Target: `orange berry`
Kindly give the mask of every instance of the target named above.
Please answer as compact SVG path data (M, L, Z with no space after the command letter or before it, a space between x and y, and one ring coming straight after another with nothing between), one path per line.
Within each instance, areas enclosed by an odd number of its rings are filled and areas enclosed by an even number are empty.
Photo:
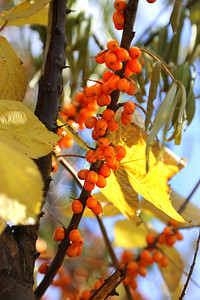
M117 58L117 60L122 61L120 62L124 62L128 60L129 58L129 54L127 50L121 47L119 47L115 52L115 54Z
M46 262L43 263L39 266L38 271L40 274L45 274L48 268L49 264Z
M118 87L119 91L124 92L126 92L129 88L130 83L129 82L126 78L121 78L118 82Z
M139 266L138 273L140 275L144 277L147 275L147 271L146 267L142 266Z
M159 266L166 267L167 267L169 263L169 261L167 257L165 256L164 255L161 259L159 264L161 265Z
M146 249L142 250L142 251L140 255L142 260L146 261L147 263L151 263L152 261L152 256L149 250Z
M178 221L171 218L170 219L170 225L172 226L176 226L180 223Z
M85 127L90 129L95 127L95 126L97 119L95 116L92 116L88 117L85 121Z
M114 75L110 77L108 81L108 87L112 89L112 90L116 90L118 87L118 82L120 79L121 78L117 75Z
M80 234L78 230L76 229L72 229L74 230L71 230L69 234L69 238L71 242L75 242L79 241L80 237Z
M84 239L80 237L78 241L74 242L73 245L77 247L83 246L84 242Z
M121 262L126 262L127 263L132 261L133 259L133 253L131 251L125 250L124 250L122 254L121 260L123 261Z
M116 153L116 157L117 161L121 161L126 155L126 150L123 146L119 145L117 145L116 147L115 145Z
M105 50L101 50L100 53L99 51L95 57L95 61L99 64L103 64L105 61L105 55L106 51Z
M97 103L100 107L104 106L108 106L111 102L111 98L110 95L103 93L101 95L97 97Z
M105 137L101 137L101 139L100 137L97 143L100 148L105 148L109 146L110 144L110 143L109 139Z
M80 247L77 247L77 252L76 256L77 256L81 255L82 251L82 246L78 246Z
M162 257L163 257L163 254L159 251L155 251L153 254L153 258L154 262L160 263L158 262L160 262Z
M96 172L94 171L89 171L87 178L87 181L91 183L95 183L94 184L97 182L98 178L98 176Z
M125 75L126 77L130 77L133 73L128 67L127 64L125 70Z
M106 164L111 168L116 164L116 157L111 157L113 158L108 158L104 159L106 160Z
M127 6L127 2L124 0L115 0L114 5L115 9L118 10L122 11L125 10L126 6Z
M113 146L109 146L105 148L104 155L106 159L110 159L114 157L115 157L116 152L114 147Z
M105 119L101 118L99 119L98 119L96 123L95 128L98 132L99 128L101 131L101 129L106 130L107 128L107 121Z
M67 134L61 139L61 145L66 148L68 148L72 147L73 143L73 139Z
M97 201L95 197L91 196L87 199L86 204L89 209L94 209L92 208L96 207L97 203Z
M139 59L141 56L141 52L139 48L134 46L135 47L130 47L129 50L129 54L131 58L135 59Z
M92 137L96 142L98 140L99 136L95 128L94 128L92 132Z
M117 121L115 120L109 120L107 125L107 129L113 132L117 131L119 129L119 125Z
M81 300L89 300L93 293L89 290L83 290L80 297Z
M132 115L131 114L127 114L127 113L123 111L121 115L121 120L122 124L127 125L131 123L132 119Z
M103 160L104 158L104 150L101 148L97 148L96 151L96 156L97 160Z
M116 63L117 59L115 53L110 51L110 50L106 52L105 55L105 63L108 68L112 68L112 66Z
M87 169L81 169L77 174L78 178L82 180L86 180L87 178L87 174L88 176L89 170Z
M112 66L112 69L116 71L121 70L123 66L123 63L121 61L117 60Z
M73 244L71 244L67 249L66 254L70 257L75 257L77 255L78 251L78 247Z
M103 74L103 78L102 76L104 82L107 82L112 75L114 75L114 72L110 70L106 70Z
M98 175L98 181L96 182L96 186L100 188L104 188L106 185L106 181L105 177L101 176L103 175Z
M110 165L110 168L113 170L117 170L119 167L119 163L117 160L115 163Z
M113 90L108 86L108 81L107 81L103 83L102 88L103 93L108 94L112 93Z
M135 261L130 261L129 263L128 261L127 268L127 273L131 275L134 273L137 273L138 269L138 263Z
M105 109L102 113L102 117L106 120L108 121L113 120L115 116L115 112L113 110L109 109Z
M148 245L150 245L154 243L155 239L155 235L152 233L148 233L146 236L146 241Z
M110 167L105 164L104 164L100 167L99 172L98 174L101 175L106 178L110 176L111 172Z
M70 103L66 103L64 106L63 111L62 109L62 113L67 115L71 118L75 117L77 113L76 105Z
M99 96L102 92L102 84L98 83L95 84L89 87L87 85L85 88L85 92L87 97Z
M124 112L127 114L133 114L135 111L135 104L133 103L134 102L128 101L124 103Z
M132 57L129 61L128 59L127 66L130 70L131 72L132 70L133 74L137 74L141 72L142 68L142 66L140 62L136 59L132 59Z
M102 213L102 209L100 204L97 200L97 204L92 210L92 212L96 215Z
M136 91L137 86L135 82L135 81L132 80L128 82L130 82L129 89L125 92L129 95L134 95Z
M133 278L131 278L130 283L129 285L131 289L135 290L137 287L138 286L136 280Z
M118 49L119 47L119 43L117 41L113 40L112 40L108 42L107 45L107 49L111 50L109 51L114 51Z
M97 159L96 160L95 151L90 149L86 152L85 156L86 160L90 163L95 163Z
M117 10L115 11L114 12L112 18L115 28L119 30L122 29L123 29L123 27L125 19L123 12Z
M54 240L56 241L60 241L64 239L65 235L65 230L61 227L57 227L54 232L53 237Z
M166 226L163 231L164 232L162 232L165 237L167 237L171 236L172 232L172 230L170 226Z
M124 279L123 282L124 285L129 286L131 278L130 280L130 276L127 275Z
M85 180L84 185L85 190L90 191L91 191L95 188L95 184L93 183L91 183L87 181L86 182Z
M74 200L72 203L72 211L76 214L78 214L82 212L83 208L81 201L78 200Z
M84 93L85 92L81 91L77 93L76 93L74 97L74 100L78 102L82 102L84 97Z
M158 242L161 244L165 244L166 243L166 239L165 235L161 234L158 238Z
M178 241L183 240L184 237L183 236L178 230L176 233L176 237Z
M166 243L168 247L172 247L174 245L177 240L177 239L176 235L170 235L172 236L167 236L166 239Z

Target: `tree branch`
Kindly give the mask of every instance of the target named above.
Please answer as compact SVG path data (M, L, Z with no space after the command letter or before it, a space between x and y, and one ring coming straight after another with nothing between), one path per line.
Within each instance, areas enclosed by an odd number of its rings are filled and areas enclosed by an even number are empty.
M199 180L189 195L181 206L178 211L178 213L180 213L185 209L191 198L197 189L200 184L200 180Z
M185 284L181 294L179 298L179 300L182 300L185 295L185 292L189 283L191 277L193 272L196 260L197 254L199 249L200 237L200 229L199 231L199 235L197 241L196 247L193 260L192 264L190 268L189 274L188 276Z

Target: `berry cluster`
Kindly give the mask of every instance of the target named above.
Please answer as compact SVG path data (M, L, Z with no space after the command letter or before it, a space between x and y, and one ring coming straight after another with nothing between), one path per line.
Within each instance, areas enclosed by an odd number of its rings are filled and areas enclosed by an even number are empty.
M135 111L135 104L133 102L129 101L127 101L126 103L125 101L123 108L124 106L124 109L121 115L121 120L122 124L127 125L131 123L132 119L132 115Z
M156 243L165 244L169 247L172 247L177 240L182 240L183 238L182 234L173 227L178 225L178 222L170 218L170 225L165 227L162 233L157 237L156 237L154 233L148 233L146 236L147 247L141 251L140 255L134 259L133 253L129 251L124 251L121 258L121 267L127 269L127 275L122 283L129 286L134 291L137 287L137 283L135 279L139 275L143 277L147 275L147 270L148 266L154 263L158 263L160 267L167 267L169 263L168 258L157 248Z
M82 247L84 243L83 237L82 239L80 236L80 234L78 230L76 229L74 229L70 231L69 235L69 239L71 243L69 247L68 246L66 254L70 257L72 257L79 256L82 252Z
M116 9L113 14L113 21L114 25L117 30L122 30L124 27L124 23L125 19L124 15L124 11L127 5L127 2L124 0L115 0L114 4L114 8Z
M94 198L96 197L91 196L87 198L86 205L89 209L91 209L94 214L100 214L102 211L101 204ZM76 214L81 213L83 209L83 206L80 200L74 200L72 203L72 211ZM80 179L84 177L84 179L87 173L90 177L93 182L94 178L94 176L93 178L94 172L96 176L96 172L90 171L86 169L82 169L84 170L79 171L79 175L78 175Z
M108 69L111 69L115 71L121 70L123 66L123 62L127 62L127 63L125 71L125 76L129 77L133 74L137 74L141 72L142 68L142 67L141 63L137 60L141 57L141 52L139 48L137 47L131 47L128 52L125 48L119 47L118 41L112 40L107 43L107 49L105 50L100 50L95 57L95 61L99 64L103 64L104 62Z

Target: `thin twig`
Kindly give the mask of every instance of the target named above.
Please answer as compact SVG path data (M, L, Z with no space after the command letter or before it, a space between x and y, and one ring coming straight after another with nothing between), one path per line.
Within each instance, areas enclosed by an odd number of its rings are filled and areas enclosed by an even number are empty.
M185 284L181 294L179 298L179 300L182 300L185 295L185 292L189 283L190 279L194 269L197 255L199 249L200 237L200 229L199 231L199 235L197 241L196 247L193 260L192 264L190 268L189 274L188 276Z
M199 180L189 195L181 206L178 211L178 213L181 213L186 207L191 198L197 189L200 184L200 180Z
M74 157L81 158L85 159L85 156L78 155L74 154L59 154L54 156L57 158L60 157Z

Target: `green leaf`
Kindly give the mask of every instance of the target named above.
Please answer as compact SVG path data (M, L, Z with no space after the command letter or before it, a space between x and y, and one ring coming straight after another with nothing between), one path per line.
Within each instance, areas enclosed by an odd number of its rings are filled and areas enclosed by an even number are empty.
M184 1L180 0L176 0L175 3L170 19L170 21L174 34L177 34L177 28L179 24L180 16L180 14L182 3Z
M147 140L146 155L146 168L148 172L149 158L149 154L151 150L154 143L155 138L160 129L165 125L168 120L169 116L172 112L171 110L174 105L174 99L177 89L177 85L174 83L173 83L166 96L162 104L161 105L159 110L156 116L154 121L154 125L152 130Z
M115 235L114 240L114 246L117 247L122 247L126 249L130 249L141 248L146 246L146 236L148 232L147 227L143 224L142 224L138 226L134 224L129 220L121 220L117 222L116 222L114 226L114 231Z
M28 157L15 149L15 144L12 148L8 143L1 140L0 143L0 162L1 166L0 179L0 224L2 225L9 221L16 225L19 223L22 224L33 224L37 216L40 211L41 202L43 198L42 187L43 189L43 182L39 171L35 163Z
M186 101L186 112L188 125L190 124L194 116L195 112L195 96L193 90L194 81L192 78L190 82L190 87L188 93Z
M57 122L58 126L62 126L62 129L66 131L73 140L81 147L88 150L90 147L80 136L75 130L72 126L65 122L62 117L61 114L58 114L58 117Z
M52 132L47 130L43 123L22 103L17 101L5 100L0 100L0 123L1 141L2 141L19 151L27 155L32 158L37 158L46 155L52 151L53 151L53 148L60 138L60 136Z
M157 61L152 71L151 82L148 99L147 107L147 111L145 123L145 128L147 129L150 122L154 107L153 102L155 99L157 94L157 90L160 79L161 65L159 61Z

